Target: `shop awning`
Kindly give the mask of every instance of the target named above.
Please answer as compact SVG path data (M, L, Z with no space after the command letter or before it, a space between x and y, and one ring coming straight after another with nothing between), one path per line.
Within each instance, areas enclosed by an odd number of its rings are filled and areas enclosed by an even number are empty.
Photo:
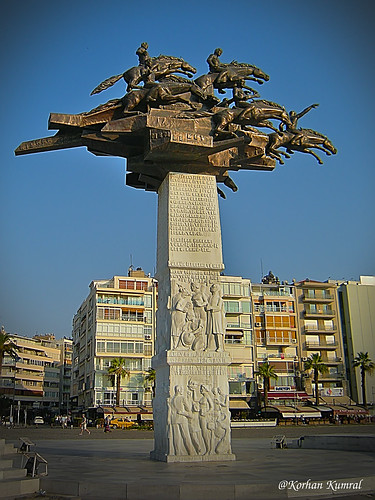
M248 410L249 408L249 407L246 401L242 400L230 400L229 405L229 409L239 409Z
M321 412L313 408L307 407L303 407L281 406L274 406L273 408L277 409L281 417L284 418L298 419L305 418L321 418Z
M153 414L147 413L141 413L141 419L144 420L153 420Z
M347 407L339 405L331 405L330 407L333 411L334 415L351 416L357 416L364 415L362 416L368 415L368 411L361 407Z
M301 391L269 391L268 395L268 399L279 399L300 400L305 400L309 399L309 395L305 392Z

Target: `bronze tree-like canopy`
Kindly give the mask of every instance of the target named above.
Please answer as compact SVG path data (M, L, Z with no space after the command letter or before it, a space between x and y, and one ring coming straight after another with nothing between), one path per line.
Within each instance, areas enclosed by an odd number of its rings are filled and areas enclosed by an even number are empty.
M107 155L127 158L127 184L134 187L156 191L169 171L216 175L217 182L222 182L235 191L237 187L229 176L229 170L273 170L277 161L284 163L282 156L288 158L295 151L311 154L322 164L322 159L311 148L321 150L327 155L335 154L336 150L327 137L311 129L298 128L298 120L319 104L312 104L299 113L287 110L279 104L260 98L259 92L248 85L249 81L261 85L269 80L269 76L259 68L250 64L237 62L221 63L222 50L218 47L207 59L209 70L207 74L195 77L196 69L181 58L163 55L151 57L148 52L148 44L143 42L136 52L138 65L104 80L90 94L97 94L107 89L122 79L127 83L125 96L111 100L89 111L73 115L69 114L50 113L49 128L58 130L55 136L24 142L15 150L16 155L84 146L95 155ZM225 94L229 88L232 92L232 98L220 98L214 93ZM258 129L270 129L270 133Z

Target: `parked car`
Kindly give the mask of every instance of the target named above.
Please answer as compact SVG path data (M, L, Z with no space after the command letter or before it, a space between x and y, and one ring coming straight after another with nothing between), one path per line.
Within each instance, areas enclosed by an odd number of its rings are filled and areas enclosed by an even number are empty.
M133 427L134 423L131 421L130 421L123 417L118 417L120 418L113 418L110 422L110 427L114 429L119 428L123 429L125 428L129 428Z
M36 416L34 419L34 424L36 425L40 424L44 424L44 420L42 416Z

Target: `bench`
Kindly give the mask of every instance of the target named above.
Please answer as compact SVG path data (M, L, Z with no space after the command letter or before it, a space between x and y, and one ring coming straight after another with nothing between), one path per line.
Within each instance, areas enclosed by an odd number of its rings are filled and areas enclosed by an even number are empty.
M24 465L21 467L27 470L27 475L28 475L34 478L36 476L44 476L48 475L48 463L46 459L45 459L39 454L35 452L30 453L24 453L25 461ZM44 467L43 471L39 472L40 464Z
M21 442L17 451L21 453L26 453L30 452L31 446L35 446L35 442L34 444L29 438L25 437L20 437L19 439Z
M286 436L284 435L273 436L273 440L271 444L272 444L274 448L286 448L287 446L286 440Z

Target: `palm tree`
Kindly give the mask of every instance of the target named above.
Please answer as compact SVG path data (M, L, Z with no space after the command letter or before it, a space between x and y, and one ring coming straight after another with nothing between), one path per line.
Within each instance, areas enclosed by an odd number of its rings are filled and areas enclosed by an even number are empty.
M112 359L110 367L108 369L108 374L113 377L115 377L116 383L116 406L120 406L120 394L121 380L124 376L124 378L130 378L130 371L124 367L126 362L125 358L120 357Z
M6 353L12 357L15 358L17 357L17 353L15 352L19 350L19 347L13 342L11 338L5 331L4 327L2 325L0 333L0 375L1 377L3 361Z
M264 405L266 409L266 407L268 403L268 393L270 386L270 380L271 378L276 380L278 378L274 370L274 367L270 365L271 364L267 361L259 365L258 370L256 374L262 377L263 381L264 393Z
M318 381L319 383L319 373L323 374L328 371L328 367L324 364L320 354L316 353L310 356L305 362L304 367L307 371L313 370L313 382L315 386L315 403L317 407L319 404Z
M146 387L148 387L149 384L151 384L152 388L153 399L155 396L155 389L156 375L156 370L150 367L146 370L147 374L144 378Z
M368 354L368 352L358 352L356 357L354 358L353 365L355 367L359 367L361 372L362 399L363 407L367 408L366 390L365 379L367 371L370 375L374 371L375 367L375 363L371 359Z

